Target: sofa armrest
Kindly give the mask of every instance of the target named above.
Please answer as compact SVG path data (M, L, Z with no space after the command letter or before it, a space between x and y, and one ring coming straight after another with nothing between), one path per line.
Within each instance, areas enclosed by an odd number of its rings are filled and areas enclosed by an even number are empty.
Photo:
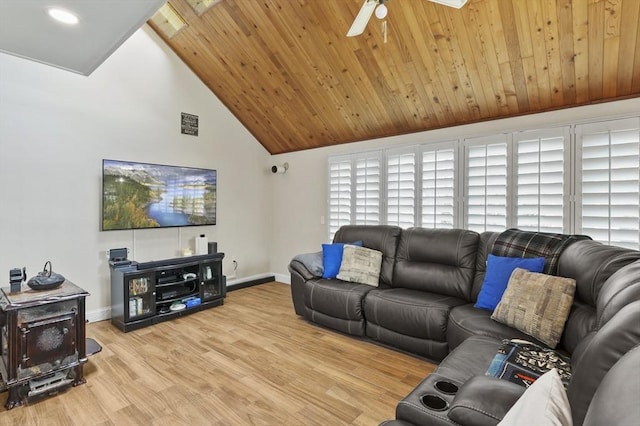
M306 281L317 277L311 272L309 270L303 263L299 261L294 259L290 263L288 268L290 272L296 272Z
M503 417L524 392L526 388L511 382L490 376L474 376L463 385L452 402L448 416L452 421L465 426L495 426Z

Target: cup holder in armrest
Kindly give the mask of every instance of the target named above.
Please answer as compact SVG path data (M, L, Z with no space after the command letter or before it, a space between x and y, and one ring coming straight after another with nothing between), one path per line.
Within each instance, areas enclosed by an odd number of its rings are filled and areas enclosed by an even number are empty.
M442 380L438 380L434 385L435 388L439 391L445 394L450 395L454 395L458 392L458 388L459 389L457 385L448 381Z
M439 396L431 394L425 394L420 397L420 400L423 405L428 408L435 411L442 411L448 409L448 402Z

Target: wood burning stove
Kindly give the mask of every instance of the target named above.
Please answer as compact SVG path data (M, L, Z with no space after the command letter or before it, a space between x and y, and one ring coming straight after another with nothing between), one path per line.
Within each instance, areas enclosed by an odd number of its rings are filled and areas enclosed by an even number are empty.
M9 389L9 394L5 407L9 409L28 401L59 392L69 386L84 383L83 372L83 364L87 361L85 343L85 298L88 294L84 290L67 280L57 289L42 291L29 290L11 293L9 288L3 288L0 300L0 336L2 353L0 367L3 383L0 390Z

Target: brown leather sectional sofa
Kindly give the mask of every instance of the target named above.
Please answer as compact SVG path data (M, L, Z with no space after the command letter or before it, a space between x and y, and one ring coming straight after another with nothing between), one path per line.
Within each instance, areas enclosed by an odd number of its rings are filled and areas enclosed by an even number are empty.
M362 240L365 247L381 251L383 257L378 287L315 276L299 261L293 260L290 265L292 298L296 313L313 323L345 333L367 339L439 362L439 367L397 405L395 425L496 425L524 391L525 387L484 375L503 339L519 338L542 344L527 334L491 319L491 312L474 307L484 279L487 255L491 252L500 233L417 228L403 229L391 226L343 226L335 235L334 242L347 243ZM603 419L589 410L590 404L602 404L607 398L623 405L615 410L621 425L640 414L639 396L612 389L597 399L593 397L609 370L628 352L640 345L640 251L605 245L588 239L573 241L558 255L556 275L576 279L576 290L571 309L557 350L571 358L573 374L567 389L574 425L595 424L594 419ZM451 382L456 392L442 392L435 386L436 382ZM635 364L630 372L632 379L640 383L639 369ZM431 405L425 395L438 402Z

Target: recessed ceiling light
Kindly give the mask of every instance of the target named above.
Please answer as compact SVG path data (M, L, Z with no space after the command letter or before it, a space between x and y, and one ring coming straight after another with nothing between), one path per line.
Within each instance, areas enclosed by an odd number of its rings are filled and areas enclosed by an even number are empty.
M77 24L80 21L76 15L69 11L57 8L48 8L48 14L54 19L58 21L66 24L73 25Z

